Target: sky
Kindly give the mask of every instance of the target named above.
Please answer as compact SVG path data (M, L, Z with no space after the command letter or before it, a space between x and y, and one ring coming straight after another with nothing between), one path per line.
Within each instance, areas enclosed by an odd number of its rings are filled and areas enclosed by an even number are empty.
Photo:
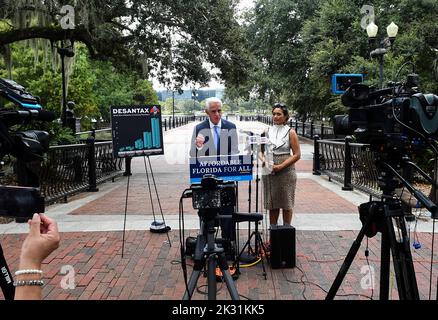
M242 11L252 9L254 5L254 0L241 0L238 6L237 7L239 11ZM224 88L224 87L223 83L221 83L215 80L211 80L208 85L208 88L213 89ZM156 91L165 90L167 89L155 79L152 79L153 87ZM183 87L183 89L192 89L188 87L187 87Z
M238 8L242 10L246 9L250 9L253 8L254 4L254 0L241 0L238 6Z

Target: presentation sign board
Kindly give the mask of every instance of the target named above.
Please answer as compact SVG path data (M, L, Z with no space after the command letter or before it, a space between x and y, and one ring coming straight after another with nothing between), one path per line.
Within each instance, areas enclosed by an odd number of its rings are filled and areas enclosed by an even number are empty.
M121 158L164 154L161 110L161 106L157 105L142 105L138 106L115 106L111 107L111 120L112 130L113 152L114 157Z
M209 174L215 175L219 179L226 181L248 181L253 180L253 164L251 155L222 155L220 156L209 156L193 158L190 158L190 183L199 183L204 175Z

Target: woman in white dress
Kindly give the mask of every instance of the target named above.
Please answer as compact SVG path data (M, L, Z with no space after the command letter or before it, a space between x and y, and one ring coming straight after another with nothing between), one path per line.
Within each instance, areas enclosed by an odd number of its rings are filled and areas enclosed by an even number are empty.
M300 159L301 155L300 147L298 137L294 129L290 128L287 124L289 117L287 106L283 104L277 103L272 107L273 124L266 133L269 142L266 149L263 165L265 168L265 173L262 178L264 189L264 205L266 210L269 210L270 224L276 226L280 212L282 208L283 220L283 225L291 225L295 196L296 182L297 178L294 164Z

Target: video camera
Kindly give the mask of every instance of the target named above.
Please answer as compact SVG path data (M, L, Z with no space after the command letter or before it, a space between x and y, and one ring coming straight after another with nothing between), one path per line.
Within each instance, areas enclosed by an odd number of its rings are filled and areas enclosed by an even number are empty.
M431 94L424 94L418 91L419 78L416 73L409 74L405 83L390 83L391 87L375 90L365 84L352 84L341 97L343 105L350 108L348 115L336 115L333 120L335 134L354 135L358 142L369 144L372 150L381 153L396 149L411 150L422 150L424 140L437 138L438 132L438 96Z
M55 119L55 115L51 112L43 110L38 99L26 91L24 87L11 80L5 79L0 79L0 96L8 100L18 106L19 110L8 109L0 106L0 162L7 155L11 155L15 157L17 161L25 164L30 162L42 160L44 153L49 149L49 134L44 131L35 130L19 131L14 132L10 129L15 125L28 123L34 120L47 121L51 121ZM32 187L0 186L0 216L31 218L34 213L39 213L44 212L44 197L40 196L38 187Z
M217 179L215 175L207 174L204 175L199 184L192 184L190 188L192 192L192 203L194 209L199 209L201 213L206 211L218 212L220 208L234 206L236 201L235 188L235 181L224 181L220 179Z

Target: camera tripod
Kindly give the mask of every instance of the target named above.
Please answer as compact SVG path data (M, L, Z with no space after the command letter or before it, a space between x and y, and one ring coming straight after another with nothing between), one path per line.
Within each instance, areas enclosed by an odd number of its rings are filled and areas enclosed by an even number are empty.
M348 253L326 297L326 300L332 300L335 296L356 254L359 249L364 236L372 237L378 232L382 233L381 248L380 285L380 300L388 300L389 291L390 252L392 253L392 257L398 292L400 300L419 300L419 294L412 257L410 249L409 235L406 229L406 224L403 210L401 200L393 196L398 181L393 178L395 174L414 196L430 210L435 211L437 207L420 192L416 190L388 164L384 162L377 165L382 169L383 184L382 188L383 194L380 201L371 201L360 205L359 210L363 226ZM396 233L394 228L396 225L398 232Z
M219 248L214 241L215 227L215 218L209 218L205 223L201 218L201 227L202 233L197 236L196 247L194 257L194 264L193 271L190 278L187 289L183 297L183 300L190 300L193 294L202 271L207 264L208 300L216 300L217 289L216 270L217 265L221 271L232 300L239 300L239 296L232 277L229 272L226 257L223 248Z

